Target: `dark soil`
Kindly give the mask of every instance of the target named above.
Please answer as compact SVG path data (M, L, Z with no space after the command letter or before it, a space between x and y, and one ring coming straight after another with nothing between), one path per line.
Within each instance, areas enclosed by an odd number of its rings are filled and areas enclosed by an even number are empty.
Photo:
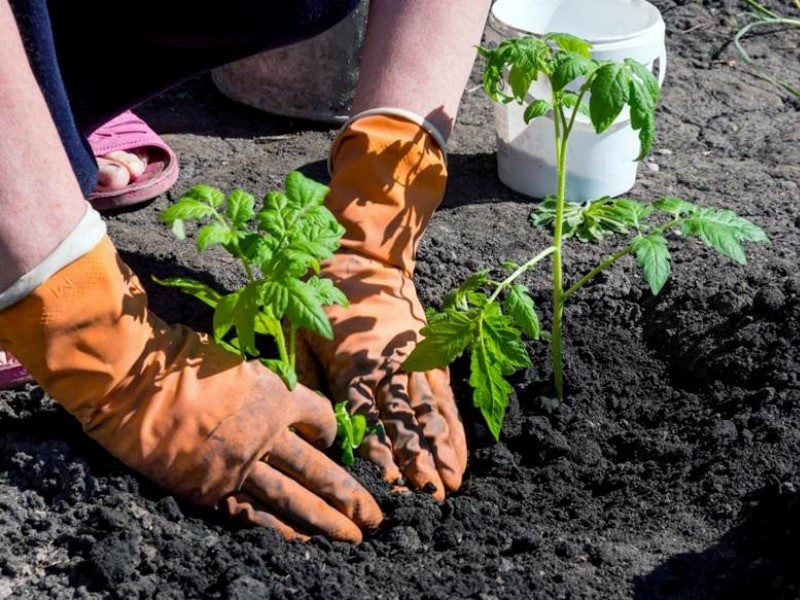
M560 406L548 396L546 367L538 366L515 379L516 398L500 443L493 444L469 405L464 363L453 369L470 431L472 455L463 489L441 504L420 493L390 494L367 463L356 464L355 473L375 492L387 515L386 525L359 547L317 539L307 544L286 543L267 530L234 530L214 517L182 505L119 464L81 433L79 425L34 386L0 394L0 598L527 598L752 599L800 597L800 217L800 102L746 71L729 44L743 3L658 0L668 25L670 61L653 156L641 168L634 198L649 199L668 193L713 206L731 208L763 226L773 243L748 249L749 265L739 268L704 248L673 244L674 276L660 296L653 298L631 263L622 264L580 293L567 311L568 403ZM316 124L275 118L229 103L203 77L149 103L140 111L181 154L182 177L172 194L138 211L109 218L110 234L127 259L142 276L192 275L229 288L241 277L218 253L197 257L189 245L175 242L156 216L179 193L200 181L261 192L280 186L284 172L298 168L324 179L323 159L334 131ZM529 257L546 244L547 233L526 225L532 204L497 181L490 103L472 82L450 147L452 176L445 202L435 217L421 249L417 284L425 302L436 305L447 289L478 268ZM752 56L797 86L800 79L800 34L786 31L750 40ZM154 309L167 318L207 328L210 316L195 301L149 285ZM570 248L568 268L572 274L586 270L598 248L578 244ZM527 279L537 299L547 306L547 272ZM769 6L786 12L791 3L775 1ZM534 347L543 366L546 349Z

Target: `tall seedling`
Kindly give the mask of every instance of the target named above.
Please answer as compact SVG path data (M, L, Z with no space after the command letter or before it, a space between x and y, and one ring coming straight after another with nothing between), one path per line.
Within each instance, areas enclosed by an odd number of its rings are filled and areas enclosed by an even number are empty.
M532 215L533 225L553 225L552 245L523 264L503 263L509 275L501 280L490 279L488 270L478 272L446 297L440 311L429 311L429 325L422 330L424 337L403 365L409 371L422 371L447 365L469 348L471 352L469 384L474 388L474 404L481 410L493 435L498 438L512 389L506 378L517 370L531 365L523 340L523 334L535 340L540 338L540 323L533 298L526 287L516 281L547 257L552 257L552 317L549 335L554 387L559 400L564 398L562 339L565 302L595 276L624 257L634 255L653 294L660 293L672 269L666 233L677 231L681 238L694 237L738 263L745 264L742 242L762 242L768 239L760 228L730 211L701 207L676 197L665 197L649 205L634 200L605 198L585 205L570 204L565 197L569 138L580 114L587 116L598 136L612 125L627 106L631 125L640 137L639 161L648 154L653 140L655 108L660 90L656 78L644 65L630 59L615 62L592 60L588 43L571 35L555 33L539 38L527 37L504 40L496 49L479 49L485 58L484 87L491 98L499 103L517 102L525 105L524 122L539 118L552 119L558 177L556 196L546 199ZM574 236L589 243L610 235L627 235L627 244L568 285L563 271L564 239ZM551 97L527 102L530 85L540 77L547 77L552 87Z

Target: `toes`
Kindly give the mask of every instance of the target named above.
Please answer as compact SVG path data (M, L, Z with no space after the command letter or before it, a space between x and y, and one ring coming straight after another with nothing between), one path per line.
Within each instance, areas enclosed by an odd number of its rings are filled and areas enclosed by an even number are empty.
M98 183L97 188L101 191L116 191L124 188L130 183L131 179L130 171L124 166L116 162L107 160L101 157L98 160L99 173L98 171Z
M119 163L129 171L131 180L135 180L142 175L147 165L146 159L146 155L123 151L115 151L102 156L107 160Z

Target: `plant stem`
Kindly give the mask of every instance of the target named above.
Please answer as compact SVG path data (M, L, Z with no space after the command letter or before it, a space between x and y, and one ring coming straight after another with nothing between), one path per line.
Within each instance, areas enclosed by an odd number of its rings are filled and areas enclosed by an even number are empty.
M293 371L296 365L296 337L297 327L292 323L290 323L289 348L289 365Z
M598 265L588 272L564 292L564 298L565 300L581 289L587 283L601 272L615 263L620 259L632 253L633 249L633 243L629 245L609 256ZM676 218L660 226L649 230L645 235L660 235L681 223L682 219Z
M563 283L563 227L566 181L566 155L569 127L566 122L560 100L554 92L553 97L555 132L556 159L558 178L553 248L553 315L550 341L553 367L554 384L559 401L564 401L563 382L563 371L562 340L564 296Z
M509 286L520 276L524 273L529 270L539 262L554 252L556 247L552 246L547 248L519 267L505 279L503 281L496 284L496 289L488 299L488 304L496 300L496 299L503 290Z

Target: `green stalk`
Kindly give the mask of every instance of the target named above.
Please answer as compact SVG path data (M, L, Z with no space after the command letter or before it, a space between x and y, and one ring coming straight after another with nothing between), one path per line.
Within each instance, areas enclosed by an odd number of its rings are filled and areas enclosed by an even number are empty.
M501 282L495 284L497 289L489 296L487 304L489 304L496 300L500 293L509 286L520 276L529 270L539 262L551 254L555 251L555 247L553 246L547 248L519 267L505 279Z
M290 323L289 350L289 365L294 372L296 363L296 339L297 327L292 323Z
M564 401L563 380L563 346L562 341L563 313L565 297L563 286L563 228L566 181L566 154L569 130L563 111L560 98L554 92L553 97L553 113L555 128L555 134L556 160L558 177L553 247L553 315L550 341L553 367L554 384L559 401Z
M609 256L598 265L591 270L565 291L564 296L565 300L578 291L592 279L604 270L614 264L622 258L632 253L633 249L632 243L624 248ZM654 228L646 233L646 235L661 234L681 223L682 219L673 219L667 223L658 227Z

